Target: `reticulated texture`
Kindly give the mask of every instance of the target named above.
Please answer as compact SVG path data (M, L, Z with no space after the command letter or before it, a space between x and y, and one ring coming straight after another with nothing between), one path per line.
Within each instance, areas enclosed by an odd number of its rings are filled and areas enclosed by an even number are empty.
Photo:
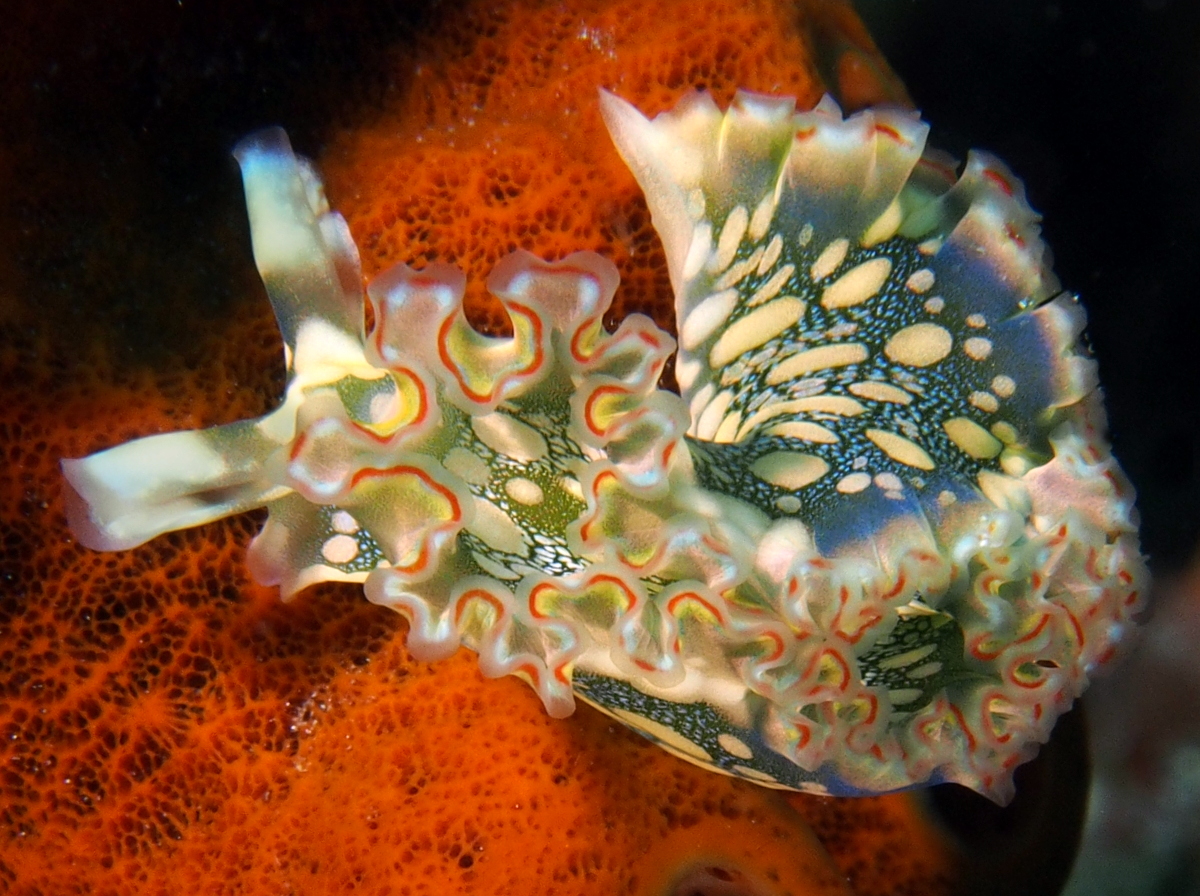
M155 351L137 305L123 303L130 274L92 233L72 233L77 209L34 206L11 216L10 235L31 224L61 236L70 253L35 271L39 283L13 287L7 271L22 254L6 252L0 450L3 594L0 604L4 800L0 874L12 892L333 892L557 891L586 893L655 882L630 861L653 844L646 867L669 867L689 855L685 840L699 833L711 856L740 824L757 853L738 857L743 868L828 882L819 871L794 865L804 833L775 810L771 795L678 762L584 706L567 725L550 721L534 695L516 681L483 682L466 654L429 667L408 656L401 617L363 602L358 587L320 586L286 607L246 575L245 547L262 522L256 515L175 534L122 554L95 554L66 541L56 462L152 433L204 427L260 414L275 403L283 384L279 334L248 262L237 263L248 300L229 304L237 313L213 321L195 311L208 279L192 280L192 255L173 256L153 300L173 309L172 320L202 321L173 355ZM811 51L775 6L745 7L689 2L690 39L679 67L705 66L723 98L738 86L786 90L813 99L825 88L799 79ZM459 8L416 55L405 47L397 72L443 59L437 78L453 84L489 64L550 72L594 57L587 42L557 39L559 20L520 3L522 30L492 28L475 9ZM87 289L72 295L72 303L105 303L106 310L85 323L117 321L89 334L83 320L42 317L44 289L57 286L64 266L84 265ZM759 68L728 78L716 56L733 24L745 23L782 43ZM135 177L114 185L112 195L129 197L107 221L117 243L137 232L123 223L162 200ZM356 213L396 201L339 155L339 208L355 192ZM614 71L670 64L671 52L649 34L635 53L618 44ZM641 308L654 305L652 286L666 284L663 260L647 248L638 258L643 281ZM643 216L631 180L608 214L619 220ZM39 195L76 196L77 164ZM400 101L389 116L395 128L410 128L419 105ZM932 853L924 882L955 873ZM410 139L392 146L398 166L422 147ZM781 849L779 861L762 858L764 829ZM231 224L217 247L233 255L240 239ZM125 350L80 352L82 336ZM498 168L522 148L497 143ZM487 105L475 119L481 127L500 123ZM475 52L472 36L490 30L493 42ZM629 3L612 14L623 20L643 5ZM682 20L668 10L656 28ZM230 162L230 202L238 201ZM906 838L891 834L891 855ZM486 61L498 45L501 63Z

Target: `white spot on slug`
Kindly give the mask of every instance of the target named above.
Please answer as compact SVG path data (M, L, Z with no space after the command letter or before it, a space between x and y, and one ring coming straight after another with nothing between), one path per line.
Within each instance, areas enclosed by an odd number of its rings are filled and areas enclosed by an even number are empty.
M682 755L709 763L714 762L711 754L700 745L688 739L678 732L659 722L625 709L608 706L605 710L633 729L647 733L664 745Z
M747 301L748 307L754 307L775 297L787 283L794 273L794 265L788 264L781 268L767 281L758 288Z
M764 237L772 220L776 204L776 197L773 189L764 195L757 206L750 221L749 228L749 234L752 240L758 241Z
M703 343L720 325L726 321L738 302L738 292L732 288L709 296L702 300L683 320L680 327L680 346L686 350L693 350Z
M922 294L928 292L933 286L935 282L935 276L932 270L927 268L923 268L916 271L907 279L906 284L907 289L916 294Z
M760 346L779 335L798 322L805 312L805 303L796 297L782 297L751 312L730 325L716 342L710 352L709 361L712 368L720 368L744 353Z
M833 283L826 287L821 298L821 305L827 309L838 309L856 306L875 296L886 282L892 268L892 261L887 258L875 258L860 264L846 272Z
M476 496L475 501L475 517L468 529L494 550L512 554L524 554L526 550L526 540L522 531L501 508L484 498Z
M842 478L837 484L836 488L838 492L845 494L853 494L858 493L866 489L871 483L871 476L867 473L859 471L848 475Z
M738 205L728 215L718 238L716 251L710 263L710 270L714 273L724 271L733 260L745 234L749 220L747 209L742 205Z
M991 385L992 391L1001 398L1009 398L1016 392L1016 383L1012 378L1006 375L998 375L992 379Z
M491 475L490 469L484 460L477 455L460 446L451 449L447 454L444 465L449 471L462 479L470 485L483 486L487 484Z
M703 221L695 226L688 252L683 265L682 275L684 280L690 280L699 272L710 252L712 239L712 229L709 222Z
M324 560L328 563L338 565L343 565L354 560L359 550L357 541L349 535L339 534L331 537L323 543L321 552Z
M813 371L856 364L867 360L869 353L864 345L857 343L829 345L800 352L787 358L769 371L767 375L768 384L775 385L795 379Z
M890 384L874 381L864 381L851 384L848 388L850 392L858 397L870 400L906 405L911 402L912 396L903 389Z
M817 456L788 451L774 451L757 458L750 466L751 472L765 482L789 490L798 490L818 480L828 472L829 466L825 460Z
M839 441L839 437L832 431L815 423L807 421L788 421L770 426L764 434L786 438L792 438L804 441L827 444L832 444Z
M966 340L963 345L963 349L967 356L976 361L982 361L987 359L991 355L993 348L991 340L981 337L973 337Z
M901 330L891 336L884 349L885 355L894 362L915 367L926 367L941 361L949 354L954 342L949 331L939 325L928 323L917 323Z
M841 238L832 241L821 252L811 266L810 275L815 282L831 275L843 262L847 254L849 246L849 239Z
M875 475L873 480L875 485L882 490L887 491L901 491L903 488L903 484L899 477L892 473L886 472Z
M757 267L756 272L761 277L776 264L782 252L783 242L782 238L779 234L775 234L769 243Z
M749 760L753 758L753 752L750 747L740 739L728 733L723 732L719 734L717 740L721 747L731 754L743 760Z
M918 469L931 470L935 468L935 463L925 450L914 442L895 433L877 429L867 429L864 434L887 455L898 462Z
M358 523L350 513L344 510L339 510L332 515L331 520L331 526L336 532L347 535L352 535L360 529Z
M543 436L530 426L503 412L495 412L486 415L471 418L472 427L477 437L493 450L500 454L522 463L532 463L545 457L548 452L548 446Z
M542 503L544 499L544 492L538 484L524 477L515 477L505 482L505 491L512 500L527 506L535 506Z
M990 393L981 391L973 391L968 398L969 403L973 406L987 413L995 413L999 407L999 403L996 397Z

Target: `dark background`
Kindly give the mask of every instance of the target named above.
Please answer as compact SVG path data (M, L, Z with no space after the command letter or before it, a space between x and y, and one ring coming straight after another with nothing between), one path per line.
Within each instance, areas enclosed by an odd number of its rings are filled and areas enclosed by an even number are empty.
M260 2L144 0L90 7L46 0L12 4L0 44L0 180L11 186L0 198L0 248L13 264L0 264L0 287L52 312L60 324L133 355L187 351L194 326L263 298L250 259L240 183L229 149L243 135L264 125L285 123L299 151L317 156L326 138L391 88L388 55L449 4L412 0ZM865 21L933 128L932 142L960 156L972 145L994 151L1025 181L1065 287L1081 293L1090 314L1090 338L1101 363L1116 451L1139 491L1145 548L1156 572L1178 570L1193 556L1200 532L1200 295L1196 289L1200 211L1200 4L1196 0L855 0ZM189 296L188 314L164 295Z
M253 307L261 315L266 301L252 261L240 180L229 150L242 136L265 125L285 124L298 151L317 157L329 136L389 91L389 58L430 14L453 6L424 0L203 0L138 0L89 6L65 0L10 3L0 50L0 300L12 295L36 310L37 326L66 328L76 340L105 345L129 364L154 363L154 353L192 353L195 330ZM1045 215L1044 232L1064 287L1082 293L1107 395L1115 449L1139 491L1145 549L1157 574L1178 571L1195 556L1200 528L1200 216L1200 0L855 0L872 33L933 128L932 143L961 156L973 145L997 153L1025 182L1031 203ZM1129 673L1151 690L1177 692L1182 673ZM1194 715L1192 707L1168 700L1172 716ZM5 392L22 384L0 382L0 423ZM1114 710L1118 726L1139 725Z
M970 146L994 151L1024 180L1031 204L1044 215L1043 230L1064 287L1081 294L1090 315L1089 333L1106 393L1115 451L1138 489L1144 547L1156 573L1176 570L1194 555L1200 530L1200 182L1200 3L1195 0L854 0L873 35L933 128L931 142L962 157Z
M872 33L933 127L931 141L961 156L970 145L991 150L1005 159L1026 184L1030 203L1044 215L1043 230L1064 287L1081 294L1090 316L1088 335L1100 363L1115 451L1139 491L1143 546L1156 577L1151 619L1124 663L1096 682L1084 699L1094 779L1088 826L1068 894L1195 896L1200 893L1200 789L1193 778L1200 742L1200 675L1194 647L1200 628L1198 533L1200 529L1200 287L1200 2L1190 0L854 0Z

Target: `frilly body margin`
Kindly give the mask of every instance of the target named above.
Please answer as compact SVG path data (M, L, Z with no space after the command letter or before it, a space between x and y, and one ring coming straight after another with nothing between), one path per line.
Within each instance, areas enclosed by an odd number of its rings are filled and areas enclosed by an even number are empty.
M879 792L952 779L1003 801L1011 794L1011 770L1027 758L1125 635L1145 589L1128 485L1107 450L1091 367L1073 349L1083 316L1043 264L1036 223L1015 181L993 159L976 155L956 182L938 155L922 154L925 125L902 113L866 112L844 120L828 100L811 113L795 113L789 101L741 94L727 114L699 95L651 123L608 94L601 100L616 143L645 188L668 255L680 323L680 397L656 387L675 340L636 314L610 334L600 324L619 282L611 262L587 251L550 264L520 251L499 262L487 283L514 325L512 338L484 337L462 314L463 275L449 266L392 267L368 285L374 329L365 331L357 251L340 216L328 210L317 177L277 129L256 134L239 145L256 258L284 336L289 379L284 403L267 417L199 432L152 436L63 466L76 495L71 527L85 544L107 550L131 547L164 532L265 505L270 516L247 558L256 577L290 595L320 580L363 581L369 599L405 614L413 655L431 661L466 645L478 651L484 674L522 676L557 718L572 713L576 693L694 763L775 786L838 793ZM935 259L982 245L999 276L983 280L991 314L1005 300L992 281L1013 284L1022 301L1004 313L1037 321L1032 343L1059 357L1038 389L1047 460L1034 464L1031 437L1009 440L1006 465L941 489L955 500L874 505L831 547L821 545L820 519L712 486L728 474L704 458L716 445L762 438L762 402L732 424L710 410L723 374L711 361L759 338L737 310L715 318L703 308L732 267L762 268L779 200L807 190L807 226L872 242L905 237ZM843 418L781 391L770 453L785 455ZM771 362L805 371L807 342L776 318L806 311L759 298L770 285L739 294L784 340ZM743 259L721 237L734 219L761 246ZM758 468L771 482L807 485L787 457ZM822 392L827 409L864 400ZM835 496L825 506L833 526L846 504ZM695 191L710 201L697 215Z

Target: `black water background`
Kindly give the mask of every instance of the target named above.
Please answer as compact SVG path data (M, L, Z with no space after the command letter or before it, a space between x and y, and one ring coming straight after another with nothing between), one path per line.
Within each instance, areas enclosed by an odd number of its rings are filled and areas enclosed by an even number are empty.
M995 151L1025 182L1031 204L1044 215L1043 230L1064 287L1081 294L1090 316L1089 339L1099 360L1116 453L1138 489L1144 547L1157 573L1178 569L1195 555L1200 527L1200 211L1200 2L1183 0L855 0L861 15L933 129L932 142L962 157L970 146Z

